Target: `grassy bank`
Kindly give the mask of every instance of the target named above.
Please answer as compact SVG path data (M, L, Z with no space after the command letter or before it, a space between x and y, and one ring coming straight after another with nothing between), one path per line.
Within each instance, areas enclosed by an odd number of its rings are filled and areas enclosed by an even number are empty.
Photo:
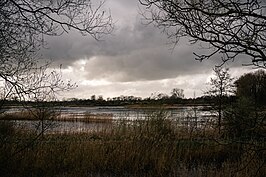
M145 120L125 121L121 121L113 126L111 129L87 133L47 134L42 137L31 132L15 128L10 121L1 122L0 167L0 176L43 176L47 177L54 176L62 177L91 176L111 177L116 176L148 176L152 177L156 176L209 177L214 177L237 176L235 177L265 176L265 142L256 140L239 141L235 140L230 140L217 134L214 129L202 130L192 130L191 128L177 127L175 122L166 119L163 112L159 112L149 116Z

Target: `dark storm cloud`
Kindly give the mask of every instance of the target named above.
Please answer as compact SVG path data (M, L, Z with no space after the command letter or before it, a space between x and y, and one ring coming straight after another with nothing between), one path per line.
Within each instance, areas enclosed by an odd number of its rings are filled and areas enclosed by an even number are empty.
M183 75L199 74L209 72L214 65L217 64L217 59L200 62L194 60L193 52L198 50L197 46L189 46L187 40L181 40L174 50L169 50L174 46L166 45L168 39L157 29L151 25L147 26L141 23L141 17L138 13L137 0L108 0L106 4L110 9L116 22L116 27L112 35L105 37L103 41L96 41L88 37L81 36L78 32L73 32L59 37L47 38L48 44L48 49L42 50L43 58L54 60L56 64L63 64L63 67L69 66L78 67L75 62L81 59L88 60L84 67L84 74L87 79L103 79L111 81L120 82L151 80L156 80L170 78L174 78Z
M83 36L77 32L72 31L72 32L63 35L58 37L47 37L46 39L48 44L45 48L41 50L42 58L51 60L55 63L53 64L63 64L64 67L72 65L74 62L80 59L89 58L93 56L98 54L100 49L100 44L96 41L85 36Z
M132 47L129 45L124 45L124 41L131 41L130 36L127 36L132 33L131 29L132 23L136 22L135 18L136 18L138 14L137 9L138 0L107 0L103 10L111 11L112 16L115 23L115 28L112 34L104 37L101 41L96 41L89 36L83 36L78 32L73 30L68 33L62 35L58 37L45 37L48 44L45 49L41 50L42 57L45 59L51 59L57 64L62 64L66 66L73 64L76 60L87 58L98 55L115 55L121 52L126 52L126 47ZM97 1L92 1L93 4L97 4Z

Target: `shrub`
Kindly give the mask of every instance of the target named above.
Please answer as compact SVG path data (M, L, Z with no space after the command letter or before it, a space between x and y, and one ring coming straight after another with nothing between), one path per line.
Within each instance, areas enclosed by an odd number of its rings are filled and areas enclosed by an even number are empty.
M224 124L225 134L230 138L250 139L257 138L265 137L265 126L264 126L266 114L260 108L255 106L253 102L249 99L248 99L244 97L243 98L239 98L236 103L232 105L224 111Z

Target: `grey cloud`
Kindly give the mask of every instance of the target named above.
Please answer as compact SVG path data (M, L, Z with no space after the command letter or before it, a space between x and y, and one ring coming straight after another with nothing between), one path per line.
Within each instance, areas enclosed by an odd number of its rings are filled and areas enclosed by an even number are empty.
M96 55L114 55L122 51L126 52L128 50L127 47L132 47L128 44L124 45L123 41L132 41L130 36L128 36L129 33L132 34L131 29L132 24L136 23L137 12L137 8L138 0L107 0L105 4L105 10L110 10L112 15L115 22L115 30L112 35L106 36L102 39L104 41L96 41L89 36L82 36L79 32L75 31L71 31L68 33L61 36L56 37L52 36L53 37L46 36L45 39L48 44L45 49L41 49L40 53L44 59L51 59L57 64L62 64L66 66L72 65L76 60L86 58L90 58ZM123 48L120 46L126 46ZM96 0L94 3L97 4Z
M193 52L203 52L195 45L190 47L187 40L181 40L172 52L170 49L172 45L166 45L168 39L159 30L152 26L146 26L141 23L140 17L137 12L137 1L127 0L109 0L106 5L113 11L114 17L118 19L117 25L113 34L107 37L102 41L96 41L88 37L81 36L78 32L72 32L66 35L47 39L49 49L42 50L42 55L46 58L54 60L56 64L63 64L63 66L70 66L75 67L74 62L80 59L88 59L84 73L87 79L104 79L117 82L125 82L147 80L156 80L170 78L174 78L183 75L203 73L209 72L216 65L220 63L220 57L201 62L195 61ZM232 65L237 67L240 63L236 62Z
M100 49L100 44L96 41L86 36L83 36L77 32L72 31L72 32L63 35L58 37L47 37L46 39L48 43L46 47L42 49L41 50L41 54L44 59L49 59L53 60L55 64L63 64L64 66L68 66L72 64L74 62L80 59L88 58L98 54Z
M181 75L203 73L211 69L211 62L205 62L201 63L193 59L193 55L190 50L184 47L179 49L179 55L172 53L164 46L158 46L155 48L147 48L143 49L135 50L128 54L121 55L115 56L99 56L89 60L86 65L85 69L87 73L87 79L105 79L110 81L123 82L135 81L146 80L156 80L170 78L174 78Z

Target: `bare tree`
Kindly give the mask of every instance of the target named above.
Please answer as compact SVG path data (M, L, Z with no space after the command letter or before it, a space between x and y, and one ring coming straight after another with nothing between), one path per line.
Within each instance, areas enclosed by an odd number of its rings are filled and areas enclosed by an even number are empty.
M177 99L175 98L179 98L183 99L184 97L184 90L182 89L177 88L173 88L171 92L171 97Z
M58 104L56 104L57 98L56 94L58 90L61 91L69 89L75 88L75 85L70 83L66 84L61 80L61 76L60 74L53 71L52 71L50 75L46 75L45 78L42 74L41 76L45 79L40 82L38 78L37 85L35 90L26 94L26 95L30 101L34 103L29 106L30 107L26 107L27 109L31 114L35 120L37 120L35 127L38 133L43 137L44 133L49 129L54 127L55 125L54 121L60 114L60 109Z
M139 0L142 5L147 9L142 12L144 16L149 23L153 23L165 32L172 41L176 44L181 37L188 37L192 44L199 42L208 49L211 49L208 54L195 54L197 60L203 61L202 60L211 58L218 55L222 58L222 62L225 62L229 60L234 60L237 56L241 56L243 54L252 58L250 64L261 67L266 67L266 5L264 1L258 0Z
M52 118L54 112L46 105L39 104L49 101L56 100L56 94L60 91L68 90L74 88L76 85L62 80L60 71L50 68L50 62L41 62L37 51L46 45L45 37L50 36L59 36L72 30L78 31L83 35L88 35L96 40L100 40L102 36L111 33L113 27L112 18L108 12L102 10L103 2L93 5L90 0L1 0L0 3L0 89L1 93L0 110L5 103L3 100L14 98L23 101L33 101L35 105L32 106L33 114L41 124L41 132L29 142L25 142L25 145L19 145L9 158L16 155L30 146L42 135L46 129L43 121L48 118ZM21 102L24 104L27 102Z
M35 111L33 115L40 120L44 120L43 111L44 106L39 107L41 102L52 101L56 99L56 94L60 91L68 90L76 87L76 85L62 80L60 71L50 68L50 62L41 62L38 53L39 49L46 45L45 36L59 36L64 33L68 33L72 29L78 31L83 35L89 35L97 41L104 35L111 33L113 26L112 19L109 12L102 10L104 2L93 5L90 0L45 0L41 1L37 0L4 0L0 2L0 82L1 92L0 111L6 99L15 99L19 101L34 101L40 113ZM27 102L21 102L24 104Z
M227 68L216 67L212 70L214 71L214 76L215 77L211 78L209 85L211 86L208 91L205 92L206 95L212 96L216 100L215 105L215 109L217 110L218 114L218 125L219 131L220 133L222 116L223 107L224 103L222 102L225 101L224 98L233 93L234 89L233 80L234 80L229 73L229 69Z
M103 35L108 34L112 31L113 27L112 19L110 15L102 10L103 2L101 2L97 5L93 5L90 0L46 0L42 1L34 0L4 0L0 2L0 76L1 86L5 88L2 94L2 99L11 98L12 96L24 99L30 99L32 93L36 94L38 93L46 94L49 87L49 95L57 91L71 88L70 83L63 83L59 74L54 71L47 73L49 67L49 63L40 64L38 56L39 49L45 45L45 36L58 36L68 32L72 29L79 31L83 35L89 35L98 41Z

